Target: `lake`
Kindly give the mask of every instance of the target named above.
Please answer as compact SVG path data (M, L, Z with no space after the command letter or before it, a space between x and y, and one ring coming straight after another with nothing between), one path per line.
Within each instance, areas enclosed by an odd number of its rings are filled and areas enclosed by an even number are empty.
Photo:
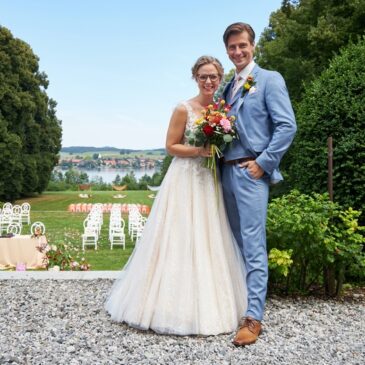
M86 173L89 177L89 181L93 180L93 178L97 177L101 177L105 183L112 183L113 179L114 181L118 173L121 178L124 176L133 171L137 180L138 181L143 175L148 174L146 175L151 176L155 173L161 171L158 169L120 169L106 168L102 168L99 170L92 170L76 168L75 169L81 172ZM63 174L67 171L57 170L63 172Z

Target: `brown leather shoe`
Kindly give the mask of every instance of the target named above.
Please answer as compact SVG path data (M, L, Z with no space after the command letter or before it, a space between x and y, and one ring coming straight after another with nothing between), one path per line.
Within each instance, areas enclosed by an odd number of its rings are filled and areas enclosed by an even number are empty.
M262 330L261 322L254 319L250 317L244 317L242 322L239 327L233 340L233 344L237 346L242 346L249 345L255 343L259 335L261 334Z

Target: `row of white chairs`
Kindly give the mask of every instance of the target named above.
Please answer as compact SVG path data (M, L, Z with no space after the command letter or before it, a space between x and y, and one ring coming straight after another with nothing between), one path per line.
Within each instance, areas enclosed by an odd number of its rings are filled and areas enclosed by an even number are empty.
M133 204L132 203L129 207L128 220L128 232L133 242L135 240L137 244L142 235L145 224L147 219L141 214L137 206Z
M84 232L82 235L82 249L84 250L86 245L92 245L97 249L99 237L100 237L101 228L103 223L103 213L102 204L94 204L90 212L86 218L83 223L84 228Z
M0 235L4 231L8 233L8 228L10 225L16 225L20 227L20 233L22 229L23 223L30 224L30 211L31 207L29 203L26 202L21 205L15 205L13 206L10 202L6 202L0 210ZM9 230L11 231L15 229L14 226Z
M110 214L109 233L109 239L111 246L112 250L114 245L119 245L123 246L123 249L125 249L125 231L124 233L125 226L125 222L122 217L121 212L121 204L113 204L111 210L110 209L111 216Z
M37 221L39 222L35 222L32 224L30 229L31 235L35 235L39 236L40 235L44 235L46 230L45 229L45 225L41 222ZM22 231L22 225L17 223L12 223L8 225L6 232L7 234L20 235Z
M85 250L85 246L92 245L97 249L100 235L101 227L103 223L103 204L94 204L90 212L84 222L84 232L82 235L82 249ZM113 246L120 245L124 250L126 246L125 229L125 222L122 216L121 204L113 204L111 210L109 229L109 239L112 250ZM145 224L147 219L141 214L138 206L134 204L130 204L128 214L128 232L132 241L138 242L142 235Z

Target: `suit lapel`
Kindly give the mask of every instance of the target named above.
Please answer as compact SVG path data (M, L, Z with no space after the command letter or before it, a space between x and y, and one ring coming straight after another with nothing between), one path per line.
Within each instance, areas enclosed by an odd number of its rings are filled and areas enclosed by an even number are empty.
M239 103L237 106L237 111L243 105L246 98L249 93L250 92L246 92L244 96L239 98L238 104ZM249 74L253 76L254 82L256 79L257 75L259 71L259 66L256 64L253 69L251 73ZM236 93L242 94L242 89L241 89Z
M230 94L234 78L232 78L225 86L223 90L222 97L222 98L228 102L230 101Z
M251 151L256 158L256 153L249 141L246 130L247 124L246 126L247 120L246 123L243 121L242 120L241 127L241 132L244 133L247 146ZM243 107L245 99L246 99L249 93L247 91L244 96L239 98L237 107L237 111L239 114L238 110L242 107ZM254 79L254 81L256 80L258 72L259 72L259 68L256 64L250 75L252 75ZM240 94L242 94L242 90L239 90Z

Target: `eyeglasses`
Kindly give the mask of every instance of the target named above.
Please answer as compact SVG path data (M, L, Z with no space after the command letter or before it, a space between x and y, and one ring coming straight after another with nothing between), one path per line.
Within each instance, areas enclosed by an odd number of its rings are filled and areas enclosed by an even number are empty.
M202 82L206 82L208 79L208 77L211 81L212 82L218 81L219 77L217 74L204 75L202 74L203 75L198 74L197 77L198 80Z

